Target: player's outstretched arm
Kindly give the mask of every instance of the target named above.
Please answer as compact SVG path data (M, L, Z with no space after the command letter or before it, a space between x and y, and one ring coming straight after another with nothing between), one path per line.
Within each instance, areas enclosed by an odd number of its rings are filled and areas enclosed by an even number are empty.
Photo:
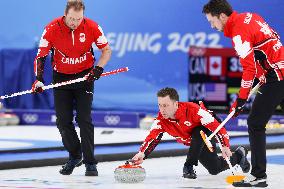
M143 152L139 152L132 158L133 162L134 165L138 165L142 164L145 157L145 154Z

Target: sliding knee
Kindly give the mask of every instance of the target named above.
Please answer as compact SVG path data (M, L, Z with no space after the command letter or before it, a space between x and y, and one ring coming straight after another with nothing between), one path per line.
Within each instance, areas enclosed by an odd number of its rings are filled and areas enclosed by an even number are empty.
M216 167L212 168L209 168L208 170L209 174L213 175L217 175L219 172Z

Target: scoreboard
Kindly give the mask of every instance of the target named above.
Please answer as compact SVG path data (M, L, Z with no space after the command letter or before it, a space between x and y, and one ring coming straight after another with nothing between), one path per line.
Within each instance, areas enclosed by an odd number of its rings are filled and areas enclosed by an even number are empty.
M188 66L189 76L188 88L189 90L188 101L197 101L202 100L206 104L209 109L214 110L221 112L228 112L232 103L236 100L239 89L241 83L242 71L242 67L239 61L239 59L234 49L232 48L212 48L194 47L190 47L189 54L189 62ZM247 111L251 106L254 96L250 98L245 108Z

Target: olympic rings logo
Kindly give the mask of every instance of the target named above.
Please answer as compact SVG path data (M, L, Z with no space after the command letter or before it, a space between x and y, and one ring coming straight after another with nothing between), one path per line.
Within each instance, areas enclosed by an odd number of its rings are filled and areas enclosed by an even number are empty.
M38 115L36 114L23 114L22 116L23 120L27 123L31 123L29 124L34 123L38 121Z
M105 117L104 115L104 120L107 125L116 125L120 123L120 116L110 115L106 115Z

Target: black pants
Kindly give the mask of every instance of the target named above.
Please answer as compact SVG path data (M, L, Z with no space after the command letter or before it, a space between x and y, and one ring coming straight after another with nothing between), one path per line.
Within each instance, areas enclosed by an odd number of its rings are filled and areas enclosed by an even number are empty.
M198 159L202 165L207 169L210 174L215 175L229 168L228 164L227 163L222 156L218 156L217 154L216 147L216 141L212 139L211 142L214 148L214 152L210 152L202 139L200 135L200 130L203 130L206 134L208 136L212 133L206 128L202 126L201 126L194 128L192 135L192 139L185 165L186 164L198 166ZM233 154L230 159L232 166L236 165L240 160L240 156L234 153Z
M261 177L266 176L266 138L265 131L266 131L265 127L275 110L278 105L281 104L283 108L284 90L284 81L278 81L276 82L268 83L263 85L259 90L260 93L257 94L254 101L247 121L248 127L249 138L251 150L251 161L252 167L251 174L257 177Z
M75 159L82 158L83 153L83 163L96 164L98 163L94 157L94 125L92 124L91 113L91 109L93 97L93 83L82 82L86 84L84 85L80 84L76 89L76 84L69 88L63 88L55 89L54 92L55 107L57 119L56 123L62 137L62 141L64 146L69 153L69 159ZM73 120L73 112L74 108L76 111L76 121L80 128L80 133L81 143L74 126L72 122Z

